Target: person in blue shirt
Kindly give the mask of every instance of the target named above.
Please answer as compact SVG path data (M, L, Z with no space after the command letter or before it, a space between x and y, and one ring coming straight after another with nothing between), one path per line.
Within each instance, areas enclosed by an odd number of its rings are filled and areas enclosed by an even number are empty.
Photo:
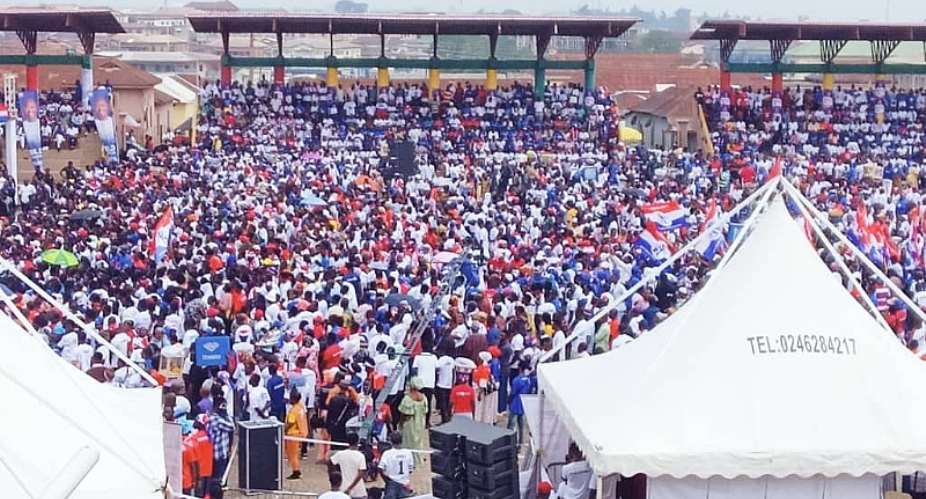
M269 364L268 369L270 376L267 381L266 387L270 395L271 407L271 415L277 418L278 421L284 422L286 405L286 391L283 378L277 372L277 368L276 364Z
M509 396L509 410L507 429L514 429L517 425L517 441L519 445L523 442L524 420L524 407L521 395L526 394L530 394L535 392L535 383L534 379L530 374L530 370L529 363L524 362L520 367L518 376L514 378L511 384L511 392Z

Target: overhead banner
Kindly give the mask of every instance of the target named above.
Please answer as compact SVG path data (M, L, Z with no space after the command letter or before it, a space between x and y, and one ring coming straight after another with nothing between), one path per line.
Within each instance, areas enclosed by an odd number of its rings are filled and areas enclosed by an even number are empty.
M90 107L93 114L93 118L104 150L107 162L114 163L118 161L118 151L111 102L111 95L109 90L104 87L99 87L90 94Z
M19 107L22 120L25 147L29 152L30 159L34 168L40 170L43 164L42 153L41 124L39 118L39 100L37 91L33 90L26 90L22 92L19 101Z

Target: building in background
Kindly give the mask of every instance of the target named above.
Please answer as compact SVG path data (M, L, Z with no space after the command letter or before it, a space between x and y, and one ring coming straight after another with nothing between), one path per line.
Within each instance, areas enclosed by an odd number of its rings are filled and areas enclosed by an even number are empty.
M694 98L694 87L671 87L652 94L641 102L631 105L624 116L624 124L643 133L643 145L651 148L670 149L682 147L694 152L698 149L705 132L701 129L697 103Z

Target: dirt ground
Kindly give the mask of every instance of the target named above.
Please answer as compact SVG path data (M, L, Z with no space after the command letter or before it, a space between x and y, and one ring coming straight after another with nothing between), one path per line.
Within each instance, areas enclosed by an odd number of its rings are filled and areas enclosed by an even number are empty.
M317 463L317 450L313 448L301 462L302 470L302 478L297 480L283 480L283 491L277 492L256 493L246 494L238 488L237 458L232 467L227 484L228 488L225 494L225 498L274 499L291 499L303 497L312 497L329 490L326 465ZM426 454L422 454L423 460L417 464L416 469L411 478L411 484L415 495L431 495L431 482L430 457ZM383 481L379 479L366 483L367 487L384 487ZM496 420L496 426L504 426L507 422L506 416L500 415ZM290 470L284 455L283 466L283 477L290 475ZM440 424L439 417L435 413L432 417L432 425ZM424 444L425 448L429 447L428 437L426 433Z

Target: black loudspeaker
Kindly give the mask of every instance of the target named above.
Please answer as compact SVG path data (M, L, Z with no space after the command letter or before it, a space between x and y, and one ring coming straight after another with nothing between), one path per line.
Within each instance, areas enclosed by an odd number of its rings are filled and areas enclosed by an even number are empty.
M397 175L406 178L408 178L420 172L415 160L416 156L415 146L412 142L406 141L396 144L390 148L390 156Z
M245 421L239 423L240 429L238 443L238 488L245 490L280 490L282 483L282 450L283 444L282 425L276 422L266 421L255 422Z
M432 454L431 467L435 475L432 480L433 496L443 499L514 499L519 495L517 453L514 432L483 423L478 423L469 418L455 417L451 422L431 429L430 444L437 451Z
M436 474L442 475L449 478L458 479L463 476L465 461L461 453L436 451L431 454L431 471Z
M461 499L466 497L465 482L463 482L439 475L434 475L432 478L432 495L437 498L444 499Z

